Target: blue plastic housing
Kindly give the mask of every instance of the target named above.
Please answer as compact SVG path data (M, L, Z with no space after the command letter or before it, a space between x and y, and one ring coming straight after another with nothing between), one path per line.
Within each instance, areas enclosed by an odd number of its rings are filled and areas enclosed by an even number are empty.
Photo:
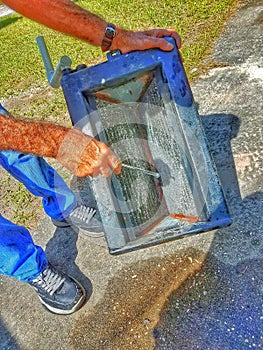
M118 52L108 53L108 61L88 68L82 66L75 70L64 69L61 84L72 122L76 127L106 143L115 151L122 161L143 169L160 172L160 180L142 172L131 169L123 169L121 175L111 175L110 179L106 179L101 176L91 179L82 180L83 199L87 205L92 205L91 200L95 201L104 230L110 253L117 254L183 237L190 234L196 234L230 224L231 222L222 188L212 159L180 56L176 47L170 52L164 52L156 49L122 55Z

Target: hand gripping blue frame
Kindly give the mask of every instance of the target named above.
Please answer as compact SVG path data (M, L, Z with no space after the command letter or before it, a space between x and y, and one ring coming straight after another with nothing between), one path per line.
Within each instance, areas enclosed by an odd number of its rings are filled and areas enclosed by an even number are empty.
M165 113L169 127L170 137L175 140L180 139L180 148L184 149L180 155L182 164L189 187L193 194L193 198L199 220L191 223L172 218L165 202L166 196L164 186L156 180L152 179L157 192L162 192L161 210L145 225L134 227L132 221L131 209L125 200L118 176L112 175L111 180L100 177L91 181L91 186L97 200L98 208L101 216L110 253L117 254L182 237L189 234L195 234L228 225L231 221L223 193L214 164L211 158L203 130L179 53L176 47L170 52L164 52L156 49L138 52L133 52L123 55L118 52L108 53L108 61L91 67L73 70L69 69L64 70L61 83L65 98L73 125L104 142L109 143L101 118L101 113L98 103L99 96L120 96L119 105L129 105L129 94L126 89L130 89L131 101L140 101L143 89L141 83L146 75L153 76L158 90L158 94L162 97L164 107L169 110ZM150 149L153 163L158 155L154 154L154 149ZM104 198L111 210L106 211L104 205ZM112 104L109 102L108 109L109 119ZM203 179L204 167L206 176Z

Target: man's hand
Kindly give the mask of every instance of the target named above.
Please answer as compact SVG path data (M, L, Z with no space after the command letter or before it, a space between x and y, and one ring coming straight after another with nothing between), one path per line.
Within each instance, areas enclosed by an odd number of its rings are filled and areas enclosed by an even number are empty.
M92 138L75 129L71 129L66 136L60 146L56 159L78 177L84 177L88 175L95 177L100 174L106 177L109 177L113 170L115 174L119 174L121 170L121 163L114 153L107 145Z
M176 44L179 49L181 48L181 39L179 35L176 31L167 29L155 29L138 32L128 31L118 28L117 29L117 33L113 41L110 49L113 50L119 49L123 54L133 51L138 50L144 50L154 48L158 48L165 51L171 51L174 46L166 40L165 41L164 37L171 37L175 40Z

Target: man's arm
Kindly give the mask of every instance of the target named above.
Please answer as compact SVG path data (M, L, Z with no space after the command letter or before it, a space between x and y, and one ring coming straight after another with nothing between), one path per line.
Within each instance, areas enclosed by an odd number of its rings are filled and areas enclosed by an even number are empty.
M50 157L54 157L70 170L78 176L83 176L90 175L94 176L101 174L108 177L112 167L117 174L121 171L121 166L120 162L114 154L106 145L91 138L74 129L69 129L56 126L49 124L26 122L11 118L0 115L0 149L8 149ZM88 42L96 46L101 46L107 24L104 20L88 11L83 9L69 0L3 0L1 1L16 11L29 18L56 30ZM176 41L178 47L180 48L181 44L180 37L174 30L160 29L156 29L140 32L127 31L121 28L117 27L117 33L112 42L110 49L112 50L119 49L123 54L135 50L143 50L153 48L159 48L163 50L171 50L174 46L162 38L168 36L173 37Z
M24 153L29 153L41 156L52 157L56 159L77 176L82 177L89 175L94 176L101 174L107 177L111 174L111 168L117 174L121 171L121 163L112 151L103 143L98 141L93 138L86 135L76 129L72 129L46 123L36 123L19 120L14 118L5 116L0 114L0 150L11 150L20 151Z
M70 0L3 0L2 2L21 14L35 21L61 32L88 42L93 45L97 46L101 46L107 22L98 16L80 7ZM172 45L162 38L169 35L175 39L178 47L182 47L180 37L176 31L165 29L156 29L139 32L128 31L121 28L117 27L116 35L112 41L111 50L119 49L123 54L135 50L143 50L153 48L158 48L169 51L174 47Z

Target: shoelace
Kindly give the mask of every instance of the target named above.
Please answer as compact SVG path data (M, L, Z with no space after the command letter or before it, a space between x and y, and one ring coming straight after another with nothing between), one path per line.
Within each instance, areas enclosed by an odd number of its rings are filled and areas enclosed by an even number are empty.
M32 281L33 285L37 285L39 287L43 289L51 295L53 295L65 281L65 277L60 276L59 274L53 271L49 268L47 268L41 275Z
M87 223L92 219L96 212L96 209L89 207L83 206L78 207L70 214L70 218L75 218L84 222Z

